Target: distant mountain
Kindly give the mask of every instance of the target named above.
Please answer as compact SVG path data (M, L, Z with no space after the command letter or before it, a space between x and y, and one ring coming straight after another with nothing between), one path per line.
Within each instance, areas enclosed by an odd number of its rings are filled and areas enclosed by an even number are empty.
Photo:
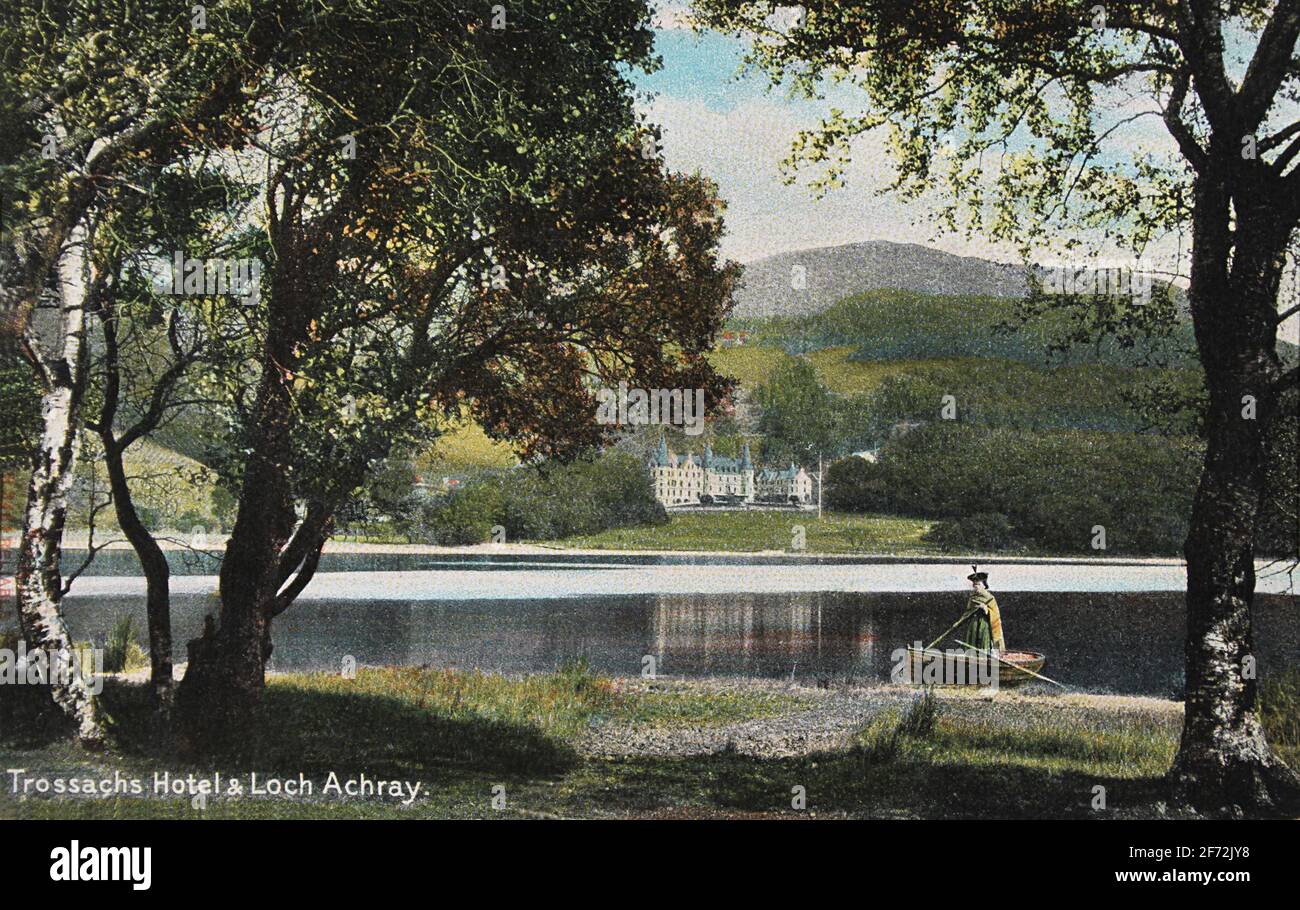
M914 244L878 240L776 254L747 264L736 297L735 317L800 316L821 312L843 298L871 290L888 288L929 294L992 297L1019 297L1025 293L1026 284L1023 267L960 256Z

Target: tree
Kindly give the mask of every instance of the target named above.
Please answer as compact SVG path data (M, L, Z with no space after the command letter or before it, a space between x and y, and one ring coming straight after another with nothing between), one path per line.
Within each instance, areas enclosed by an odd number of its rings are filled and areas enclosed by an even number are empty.
M309 583L338 513L391 450L417 441L440 418L473 416L491 436L516 443L524 456L570 456L607 438L614 428L596 422L596 383L621 380L651 388L703 388L715 402L727 388L705 359L728 304L737 269L717 261L720 204L707 182L665 173L635 115L622 65L649 65L649 10L640 2L514 5L505 29L490 28L485 10L432 9L414 1L334 10L320 40L258 87L261 141L244 169L256 187L248 218L264 222L264 245L255 252L268 265L260 303L248 312L254 331L212 361L220 365L201 381L226 399L216 424L234 432L215 454L223 485L238 492L237 514L221 570L221 613L209 631L189 644L189 668L178 692L183 747L201 751L244 743L262 691L273 622Z
M146 580L146 606L152 686L159 709L169 711L174 686L170 613L170 565L135 501L136 478L129 477L124 456L133 445L154 435L179 415L207 404L189 382L197 364L211 358L220 341L228 344L229 331L241 334L240 321L221 314L230 306L218 296L206 296L179 306L163 287L157 287L150 269L158 258L171 259L166 251L174 238L207 239L215 232L203 230L205 222L221 212L227 188L219 173L187 174L177 163L158 176L148 192L106 193L105 208L113 213L99 252L104 277L90 311L100 332L91 334L91 354L87 368L88 397L92 412L84 426L98 436L118 525L136 553Z
M805 3L797 17L776 17L772 3L739 0L698 0L697 9L709 26L756 37L751 57L773 78L815 95L826 76L841 78L861 89L866 101L859 115L837 111L795 142L791 164L827 164L821 187L838 185L852 138L879 127L889 131L897 176L893 187L910 197L938 188L946 192L941 221L1023 246L1056 234L1077 245L1091 226L1139 251L1161 231L1191 231L1190 307L1208 394L1205 459L1184 550L1188 564L1185 722L1170 780L1180 798L1202 806L1268 810L1296 801L1300 780L1271 752L1259 723L1251 622L1256 539L1267 482L1266 442L1283 392L1297 384L1297 368L1283 370L1276 348L1277 327L1295 308L1279 313L1277 289L1300 212L1300 123L1292 119L1300 78L1296 49L1300 15L1298 0L1115 0L1090 7L1061 0L921 0L917 2ZM1177 152L1127 154L1111 140L1124 125L1144 116L1160 118ZM1136 94L1148 98L1146 114L1125 106Z
M765 439L764 457L771 461L795 460L802 464L814 463L819 455L835 453L841 448L842 430L842 410L834 394L821 383L812 364L805 359L797 358L783 362L767 382L755 389L755 401L762 410L759 428Z
M72 653L60 606L65 591L60 568L63 528L76 460L86 377L86 319L103 279L93 256L107 188L141 187L195 140L195 124L204 124L206 142L222 141L240 132L239 112L250 102L241 91L246 79L270 61L315 5L276 0L207 9L175 0L124 2L71 2L54 9L41 2L8 2L0 15L0 42L4 56L4 77L0 79L0 129L9 140L0 154L0 195L6 207L0 244L0 344L25 356L41 399L42 429L33 460L17 574L20 626L29 648ZM71 680L50 685L53 700L76 722L81 739L90 745L102 741L105 730L74 658Z

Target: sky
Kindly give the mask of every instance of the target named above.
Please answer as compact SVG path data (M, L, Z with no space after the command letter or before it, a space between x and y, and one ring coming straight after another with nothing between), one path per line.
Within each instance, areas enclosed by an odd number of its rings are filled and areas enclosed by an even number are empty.
M818 200L805 181L787 186L779 167L799 130L816 126L827 104L792 98L783 90L768 90L767 78L757 73L740 74L745 45L740 41L711 33L698 35L686 29L660 29L655 46L665 65L656 73L638 78L638 85L654 94L642 107L651 121L662 127L664 160L675 170L700 171L716 181L727 207L723 255L745 262L778 252L866 240L887 239L925 243L955 252L983 255L991 251L955 238L938 239L923 222L924 210L875 193L888 179L890 169L877 140L869 137L859 143L847 176L847 186Z
M881 135L864 136L855 144L844 187L818 199L807 183L817 172L809 168L795 185L787 184L779 167L799 130L814 128L833 105L851 111L861 107L861 95L851 87L828 87L825 99L794 98L784 89L771 89L762 73L741 71L745 42L715 33L695 34L677 8L668 7L658 20L656 47L664 66L653 74L636 74L637 86L652 95L641 107L662 128L665 160L673 169L702 172L717 181L728 206L724 254L743 262L782 251L867 240L890 240L922 243L955 253L1018 262L1014 248L995 248L980 239L940 234L925 220L929 207L878 193L893 176ZM1163 131L1138 124L1128 141L1159 144L1165 139Z
M746 43L733 37L692 31L682 7L667 1L656 18L656 49L664 65L654 74L637 73L634 80L646 96L641 105L649 120L662 128L664 158L671 169L688 172L699 171L716 181L727 206L722 255L745 263L779 252L871 240L917 243L957 254L1018 263L1016 249L955 233L942 233L927 218L931 207L922 201L909 203L879 191L891 180L892 170L880 136L864 136L855 143L844 186L818 198L807 183L817 173L811 168L794 184L787 184L779 166L799 130L814 127L833 105L852 111L861 107L861 95L850 87L830 87L824 100L793 97L784 89L771 89L764 74L741 71ZM1158 116L1146 116L1117 129L1111 140L1123 155L1133 150L1172 151L1173 144ZM1170 237L1148 252L1164 266L1177 260L1178 239ZM1153 100L1140 98L1126 104L1113 115L1119 119L1155 106ZM1285 327L1284 337L1300 338L1300 318L1292 318ZM1294 301L1296 289L1293 281L1283 295ZM1056 258L1046 250L1040 261Z

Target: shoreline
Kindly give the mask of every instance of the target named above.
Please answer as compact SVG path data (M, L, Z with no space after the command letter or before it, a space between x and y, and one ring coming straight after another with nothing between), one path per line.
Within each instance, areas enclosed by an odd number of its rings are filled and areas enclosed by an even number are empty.
M570 557L593 558L702 558L737 561L742 564L750 560L789 560L792 564L824 562L885 565L902 564L964 565L969 563L1010 565L1147 566L1185 567L1185 560L1179 557L1105 556L1027 556L1012 554L951 554L882 552L838 553L770 549L758 550L634 549L571 547L550 543L516 543L445 546L430 544L377 543L329 540L323 551L325 555L426 555L492 557L548 556L560 560ZM176 537L158 538L159 547L168 552L191 551L195 549ZM64 547L68 550L86 550L87 541L85 531L65 534ZM115 540L95 545L107 551L132 550L127 540ZM13 550L18 544L17 534L7 533L0 540L0 550ZM225 541L202 550L215 555L222 551ZM1277 560L1257 560L1257 568L1272 566Z

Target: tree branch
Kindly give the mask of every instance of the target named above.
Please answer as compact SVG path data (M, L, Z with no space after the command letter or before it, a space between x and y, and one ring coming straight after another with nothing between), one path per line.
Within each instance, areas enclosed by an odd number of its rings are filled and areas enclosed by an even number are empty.
M1237 104L1245 131L1254 131L1274 102L1274 98L1289 70L1297 39L1300 35L1300 4L1293 0L1280 0L1264 29L1237 96Z
M1207 155L1185 122L1180 118L1190 83L1189 73L1185 70L1180 70L1173 78L1169 103L1163 111L1163 118L1169 132L1175 139L1182 153L1198 172L1205 169L1207 162Z

